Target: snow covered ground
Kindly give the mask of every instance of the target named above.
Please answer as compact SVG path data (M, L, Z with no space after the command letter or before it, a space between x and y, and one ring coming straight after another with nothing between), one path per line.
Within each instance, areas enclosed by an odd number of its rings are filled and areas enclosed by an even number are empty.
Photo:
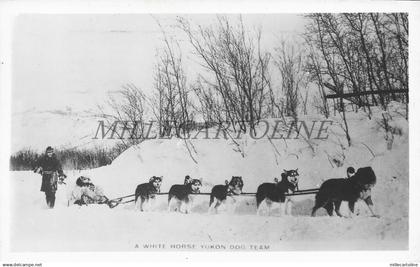
M328 130L329 138L325 140L312 140L308 142L301 138L297 139L255 140L246 135L239 140L207 139L184 140L173 138L169 140L149 140L124 152L111 165L81 172L68 171L67 185L59 188L55 210L46 210L43 192L39 191L41 180L39 175L29 172L11 172L12 197L11 248L15 251L61 251L138 250L149 244L165 244L165 249L171 249L171 245L183 245L188 249L213 249L217 246L237 245L241 249L250 249L249 244L267 245L272 249L284 250L307 249L313 250L332 249L408 249L408 187L409 183L408 166L408 122L398 114L396 105L391 126L400 130L394 137L392 150L387 149L383 130L377 122L383 117L378 111L371 121L362 113L350 114L349 121L352 146L348 149L339 118L331 118L335 122ZM297 168L300 175L299 188L304 189L317 187L328 178L343 177L348 166L360 167L372 166L377 176L377 183L373 191L373 201L380 218L371 218L363 202L357 204L358 215L351 218L328 217L321 209L315 218L309 217L314 199L313 195L294 197L293 216L256 216L255 198L248 196L240 197L234 214L207 214L208 196L196 196L191 214L167 213L166 196L159 196L152 212L139 213L131 203L110 209L106 206L67 207L67 197L73 186L76 178L81 175L89 175L94 183L101 186L110 198L133 194L137 185L147 181L151 175L163 176L162 192L167 192L172 184L182 183L185 175L203 179L202 192L209 192L214 184L220 184L235 174L244 178L244 192L255 192L259 184L273 181L273 177L279 177L283 169ZM308 116L300 119L310 122L321 118ZM345 203L342 207L344 213L349 214Z

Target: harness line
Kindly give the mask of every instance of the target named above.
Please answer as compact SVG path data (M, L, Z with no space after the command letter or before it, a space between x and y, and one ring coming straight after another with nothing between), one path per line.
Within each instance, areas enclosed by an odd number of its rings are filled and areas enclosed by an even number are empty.
M319 190L318 188L314 188L312 189L308 189L296 191L292 193L286 193L285 196L294 196L301 195L316 194ZM109 200L111 201L120 202L120 204L124 204L132 202L134 202L134 199L121 202L122 200L128 198L136 196L134 195L136 194L131 194L129 195ZM234 196L254 196L257 194L255 193L244 192L242 193ZM192 193L192 195L210 195L211 193L206 192L200 193L202 192L198 193ZM154 193L154 195L168 195L168 192L157 192L159 193Z

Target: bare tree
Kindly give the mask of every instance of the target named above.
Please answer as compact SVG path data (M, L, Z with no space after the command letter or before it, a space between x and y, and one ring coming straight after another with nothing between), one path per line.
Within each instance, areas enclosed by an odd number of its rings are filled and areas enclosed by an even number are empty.
M190 22L182 18L178 20L179 26L186 34L195 52L201 60L201 66L205 69L205 74L200 76L195 91L200 99L207 117L230 122L234 129L246 132L248 125L252 132L265 111L269 92L269 67L270 55L261 51L261 29L254 35L249 34L244 25L241 16L237 25L232 25L226 17L218 17L216 26L202 26L192 27Z
M100 116L106 120L109 130L111 130L111 136L114 136L121 141L122 145L125 149L144 140L145 122L146 114L147 112L146 97L142 90L131 84L127 84L122 87L122 89L116 92L109 93L108 99L106 103L107 105L107 109L103 106L98 106Z
M292 44L292 40L287 42L284 39L276 50L275 59L275 63L280 72L281 80L281 89L285 97L285 107L284 109L287 116L292 116L297 121L298 108L299 104L302 104L304 113L306 112L306 106L308 97L307 82L307 74L304 68L304 61L303 59L304 55L302 46L296 44L296 39Z
M160 136L170 135L174 128L177 132L180 131L186 132L194 116L193 107L190 97L190 89L188 89L186 76L182 66L182 57L181 50L177 41L168 37L161 27L163 36L164 47L158 53L158 63L157 63L154 76L155 82L154 86L155 92L152 98L152 110L158 122Z
M306 16L308 20L305 36L307 42L311 50L310 60L308 66L312 79L320 88L324 86L335 93L339 97L338 106L345 124L345 103L351 103L364 110L371 119L371 105L379 106L386 111L390 100L408 103L408 65L407 61L408 49L408 27L407 14L401 13L396 14L370 13L355 13L353 14L310 14ZM345 128L346 134L350 145L350 139L347 126ZM320 95L325 99L325 91L320 90Z
M354 13L350 14L311 14L306 16L309 20L306 31L306 39L313 50L319 66L311 68L314 77L322 78L323 82L332 85L329 89L337 93L333 88L337 88L337 79L342 82L347 92L354 93L351 97L346 97L347 100L366 110L370 116L370 105L380 105L385 111L390 100L408 102L408 27L407 14L401 13L384 14L380 13ZM404 93L396 93L399 91Z
M316 108L318 108L321 114L328 118L330 114L330 107L327 100L326 95L326 88L324 85L321 64L319 57L313 49L309 46L310 50L307 59L306 65L306 69L308 73L308 83L311 81L317 86L319 95L318 93L317 99L322 104L316 104Z

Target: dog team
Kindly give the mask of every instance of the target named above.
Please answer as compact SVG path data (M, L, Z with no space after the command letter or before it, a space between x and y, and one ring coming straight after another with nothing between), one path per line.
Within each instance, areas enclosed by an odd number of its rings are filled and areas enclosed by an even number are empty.
M334 210L341 218L340 207L342 201L347 201L351 212L354 213L354 209L355 203L359 200L364 200L373 216L378 217L373 211L373 203L371 197L371 189L376 183L376 177L371 167L367 167L361 168L356 171L352 166L347 169L347 178L331 179L324 181L315 197L315 204L311 215L315 216L317 210L322 207L327 210L328 215L332 216ZM261 205L264 201L268 211L269 216L274 203L280 204L280 213L283 215L291 215L292 203L288 194L298 191L298 169L293 170L285 170L281 175L281 180L275 178L273 183L264 183L258 186L256 194L257 214L261 214ZM184 184L178 184L172 185L168 193L168 211L178 211L184 213L191 213L192 204L194 200L194 194L200 193L200 189L202 185L202 181L198 179L193 179L188 175L184 179ZM235 209L236 197L241 195L244 184L242 177L238 176L233 176L230 181L226 180L224 184L216 185L211 189L208 213L218 212L218 208L223 204L232 211ZM155 198L156 194L160 192L162 177L154 176L150 178L149 182L138 185L135 191L135 202L140 211L145 211L150 209L151 204Z
M315 216L317 210L322 207L327 210L328 215L332 216L334 212L341 217L340 208L342 201L347 201L350 212L354 213L355 203L359 200L364 200L373 216L377 217L373 211L373 203L371 197L371 190L376 183L376 175L371 167L358 168L357 173L353 167L348 167L347 172L347 178L331 179L324 181L316 193L315 202L311 215ZM268 209L270 215L273 203L279 203L282 215L287 214L291 215L291 201L288 194L298 191L298 170L285 170L281 175L281 180L275 178L273 183L264 183L258 186L256 194L257 214L260 214L260 206L264 201ZM50 209L54 207L57 184L63 184L66 177L52 147L48 146L45 155L38 160L33 168L34 172L41 174L42 178L41 191L45 192L47 205ZM198 179L193 179L187 174L183 184L172 185L168 193L168 211L177 211L185 213L191 213L194 194L198 194L202 185L202 181ZM69 197L68 204L86 205L95 203L100 204L107 204L111 209L122 202L108 199L101 188L94 185L89 178L81 176L77 179L75 188ZM236 197L241 195L244 184L242 176L233 176L230 181L225 180L225 184L215 185L210 192L209 212L217 212L220 205L231 201L230 207L235 207ZM162 177L152 176L148 182L138 185L135 191L135 205L139 201L139 211L145 211L148 203L150 208L151 202L160 191Z

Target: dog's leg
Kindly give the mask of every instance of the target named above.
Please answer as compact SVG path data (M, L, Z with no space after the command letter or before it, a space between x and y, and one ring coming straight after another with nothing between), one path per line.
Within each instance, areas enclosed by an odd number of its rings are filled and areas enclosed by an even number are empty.
M150 210L150 203L151 201L149 197L148 200L147 198L144 204L144 209L143 207L144 211L149 212Z
M171 212L172 210L171 208L173 204L173 199L171 198L168 202L168 210L166 211Z
M285 217L286 213L286 209L287 201L286 203L287 199L285 202L280 202L280 213L281 217Z
M191 200L187 200L186 207L186 214L187 214L191 213L192 205L192 201Z
M172 198L169 203L168 206L168 211L172 212L175 211L176 211L176 200L175 202L174 198Z
M237 200L233 197L232 196L227 198L230 198L226 200L227 204L227 213L232 214L234 214L236 208L236 204Z
M149 202L148 211L153 211L154 209L156 200L154 196L153 198L149 199Z
M189 212L191 213L193 208L194 202L195 197L191 196L189 198Z
M260 216L261 214L261 209L262 211L261 204L265 201L263 200L259 203L257 203L257 215Z
M222 203L222 201L218 200L216 200L216 203L214 207L215 213L218 213L218 209L219 207Z
M341 203L341 201L334 201L334 208L337 215L337 216L342 217L343 217L343 216L340 211Z
M355 201L350 201L348 202L349 212L350 210L349 215L350 218L354 215Z
M214 212L215 210L215 208L217 200L213 201L210 205L208 210L208 214L211 214L213 210Z
M286 214L291 216L292 214L292 209L293 201L290 199L286 199L286 206L287 204L286 209Z
M328 203L328 201L322 201L316 200L315 205L312 210L311 216L314 217L315 217L316 212L319 208L324 207L325 209L325 207ZM328 210L327 207L326 209Z
M141 198L140 203L140 211L143 212L144 211L143 207L145 200L144 198Z
M182 213L186 212L185 211L185 203L182 201L178 199L176 199L176 211Z
M271 216L272 203L269 199L265 199L265 201L266 203L268 216Z
M176 204L177 208L177 211L183 213L181 212L185 212L185 203L183 201L179 200L177 200L177 206Z
M324 206L325 210L326 209L329 216L333 216L334 207L333 202L329 201L331 202L327 202Z
M311 213L311 217L315 217L316 213L316 210L319 208L316 206L314 206Z
M372 217L376 217L379 218L380 216L376 214L373 210L373 203L370 196L369 196L365 199L364 200L366 204L367 204L368 208L370 211L372 215Z
M180 206L181 206L180 211L181 213L188 214L189 212L189 205L188 200L181 200L180 203L181 203Z

